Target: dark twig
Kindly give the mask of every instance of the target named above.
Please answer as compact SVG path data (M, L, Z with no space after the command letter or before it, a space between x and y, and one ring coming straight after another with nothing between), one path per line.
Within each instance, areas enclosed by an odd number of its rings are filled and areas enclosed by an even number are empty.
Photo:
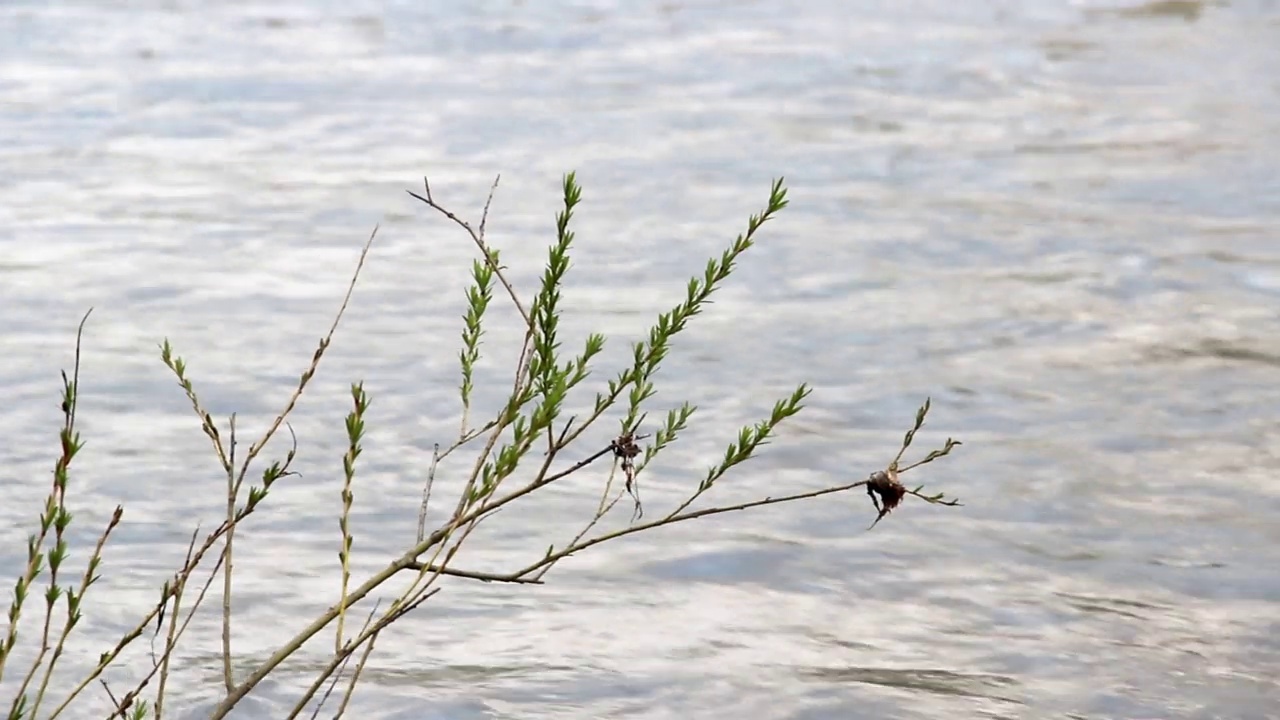
M614 446L612 442L610 445L560 472L545 476L538 484L539 486L548 484L578 471L602 457L606 455L614 452Z
M111 703L115 710L110 717L125 717L128 708L128 704L121 705L121 701L117 700L109 685L105 679L101 678L98 680L103 687Z
M425 195L421 195L411 190L405 190L408 194L435 210L466 231L477 245L486 261L507 290L513 302L524 320L527 327L532 328L534 324L530 314L518 297L512 285L496 261L482 233L460 218L456 214L440 205L433 199L430 188L428 179L424 177L424 189Z
M406 565L404 569L417 571L424 574L433 573L488 582L502 582L526 584L543 584L538 580L512 578L506 575L456 569L429 563L413 562Z

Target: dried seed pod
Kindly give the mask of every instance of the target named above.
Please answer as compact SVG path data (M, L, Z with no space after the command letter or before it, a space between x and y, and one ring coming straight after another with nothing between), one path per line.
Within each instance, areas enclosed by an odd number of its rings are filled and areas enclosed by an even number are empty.
M893 509L898 506L907 493L907 489L898 480L896 471L891 468L887 470L876 471L869 476L866 487L867 493L871 498L878 513L872 527Z

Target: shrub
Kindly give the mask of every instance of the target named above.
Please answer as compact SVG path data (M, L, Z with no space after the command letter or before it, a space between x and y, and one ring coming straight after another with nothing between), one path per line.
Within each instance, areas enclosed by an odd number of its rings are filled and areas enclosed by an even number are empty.
M201 540L194 532L184 562L160 588L159 598L63 697L51 697L50 681L100 572L104 551L125 510L117 505L81 573L68 569L68 529L73 519L66 502L72 465L83 444L76 426L82 341L87 312L76 333L74 370L62 373L62 425L51 487L15 583L7 634L0 638L0 679L17 672L9 714L10 720L61 717L95 680L102 683L119 718L159 717L164 713L173 655L215 580L221 578L222 676L225 694L210 717L221 718L322 631L333 633L333 649L288 717L296 717L333 699L342 715L380 634L439 592L441 576L511 583L540 583L559 561L605 542L697 518L859 490L867 492L876 511L871 528L909 496L952 507L956 501L901 484L903 474L950 453L960 443L951 439L916 462L903 465L903 457L931 408L926 399L892 461L863 480L729 505L705 505L721 479L772 440L779 425L801 411L812 389L804 383L777 401L768 417L742 428L676 507L646 518L637 484L646 467L686 429L698 409L687 402L670 411L645 434L646 403L655 393L655 376L677 335L701 312L769 222L788 205L783 181L773 183L765 209L750 217L745 231L688 282L685 298L657 318L645 337L632 344L632 362L600 385L583 416L566 416L567 399L592 377L593 361L606 344L604 335L592 334L577 352L564 350L558 332L561 294L575 240L570 224L582 193L572 172L563 178L562 204L537 293L526 299L517 294L484 231L496 181L474 227L434 200L429 183L412 196L465 232L478 250L466 299L459 356L461 416L459 436L444 448L437 444L423 492L416 541L380 571L362 579L352 578L350 519L370 397L360 382L351 385L338 508L340 597L244 677L233 676L230 638L234 604L233 554L237 528L260 510L269 510L272 488L290 478L298 444L269 464L261 455L268 442L284 427L319 366L348 305L377 232L365 243L342 305L276 419L242 454L234 414L223 427L206 409L183 360L166 338L159 356L182 387L226 477L226 517ZM453 560L479 524L500 510L602 460L613 463L594 510L571 538L503 574L456 568ZM496 296L520 317L524 332L507 399L495 416L472 423L471 394L486 320ZM447 519L429 532L426 521L436 469L467 448L475 452L458 497L449 500ZM111 689L102 677L151 628L164 638L151 667L126 688ZM581 449L585 431L608 417L618 423L617 435L605 446ZM599 523L629 497L631 520L619 529L604 531ZM36 645L29 667L10 668L20 638ZM401 576L410 581L384 604L371 598Z

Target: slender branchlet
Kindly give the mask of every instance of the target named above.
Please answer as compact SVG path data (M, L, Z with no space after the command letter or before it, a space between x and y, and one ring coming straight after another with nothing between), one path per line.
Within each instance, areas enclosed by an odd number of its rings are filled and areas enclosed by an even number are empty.
M329 346L349 304L372 244L377 235L379 229L376 225L362 249L345 295L331 325L326 334L319 342L308 367L300 376L298 384L287 401L285 407L262 436L251 446L244 459L240 474L242 478L247 472L248 467L269 442L294 409L299 399L316 372L320 362Z
M350 677L336 713L336 717L342 717L348 708L356 688L375 646L378 635L382 630L394 620L383 624L381 628L370 633L361 653L361 657ZM425 602L425 597L416 602L415 608ZM350 655L344 661L348 660Z
M633 344L633 365L609 383L609 394L597 397L596 408L608 407L624 388L630 388L627 414L621 422L624 433L636 427L642 404L656 393L652 379L670 350L670 343L674 336L684 330L689 319L701 312L712 294L733 271L740 256L754 246L757 233L762 226L788 205L783 179L779 178L774 182L766 208L760 213L749 217L747 228L718 259L709 259L702 277L694 277L688 282L686 300L668 312L660 315L657 322L650 330L648 340Z
M531 360L530 351L535 330L533 317L522 301L498 260L497 250L488 243L485 235L489 209L499 181L496 177L485 203L479 228L475 227L438 203L433 195L429 180L424 177L424 194L406 191L413 197L439 213L466 231L479 250L486 265L503 286L524 322L526 331L519 355L510 398L498 415L474 436L488 433L488 438L483 449L478 454L472 470L459 497L453 516L453 523L460 519L466 508L481 500L493 491L496 482L491 468L488 478L484 477L488 459L502 434L518 420L520 409L529 402L533 395L528 379L528 366ZM424 489L424 500L419 522L424 523L428 491ZM470 439L464 430L463 437L454 447L461 446Z

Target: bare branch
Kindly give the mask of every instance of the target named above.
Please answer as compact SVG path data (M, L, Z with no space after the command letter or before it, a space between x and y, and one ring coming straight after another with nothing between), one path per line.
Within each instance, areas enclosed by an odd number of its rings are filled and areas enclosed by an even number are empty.
M240 475L245 476L249 465L258 455L294 408L305 388L317 370L320 361L328 347L347 308L373 242L380 227L375 225L359 256L356 268L349 283L347 291L329 330L319 343L310 365L300 378L299 384L289 399L284 409L278 416L260 440L252 445L247 453Z
M527 327L532 328L533 323L532 317L516 293L513 286L496 261L483 235L483 231L478 231L451 211L438 204L432 197L428 180L424 177L425 196L410 190L405 190L408 194L435 210L466 231L471 237L479 249L486 262L493 270L495 274L506 289L512 301L520 313ZM487 220L487 201L485 216Z

